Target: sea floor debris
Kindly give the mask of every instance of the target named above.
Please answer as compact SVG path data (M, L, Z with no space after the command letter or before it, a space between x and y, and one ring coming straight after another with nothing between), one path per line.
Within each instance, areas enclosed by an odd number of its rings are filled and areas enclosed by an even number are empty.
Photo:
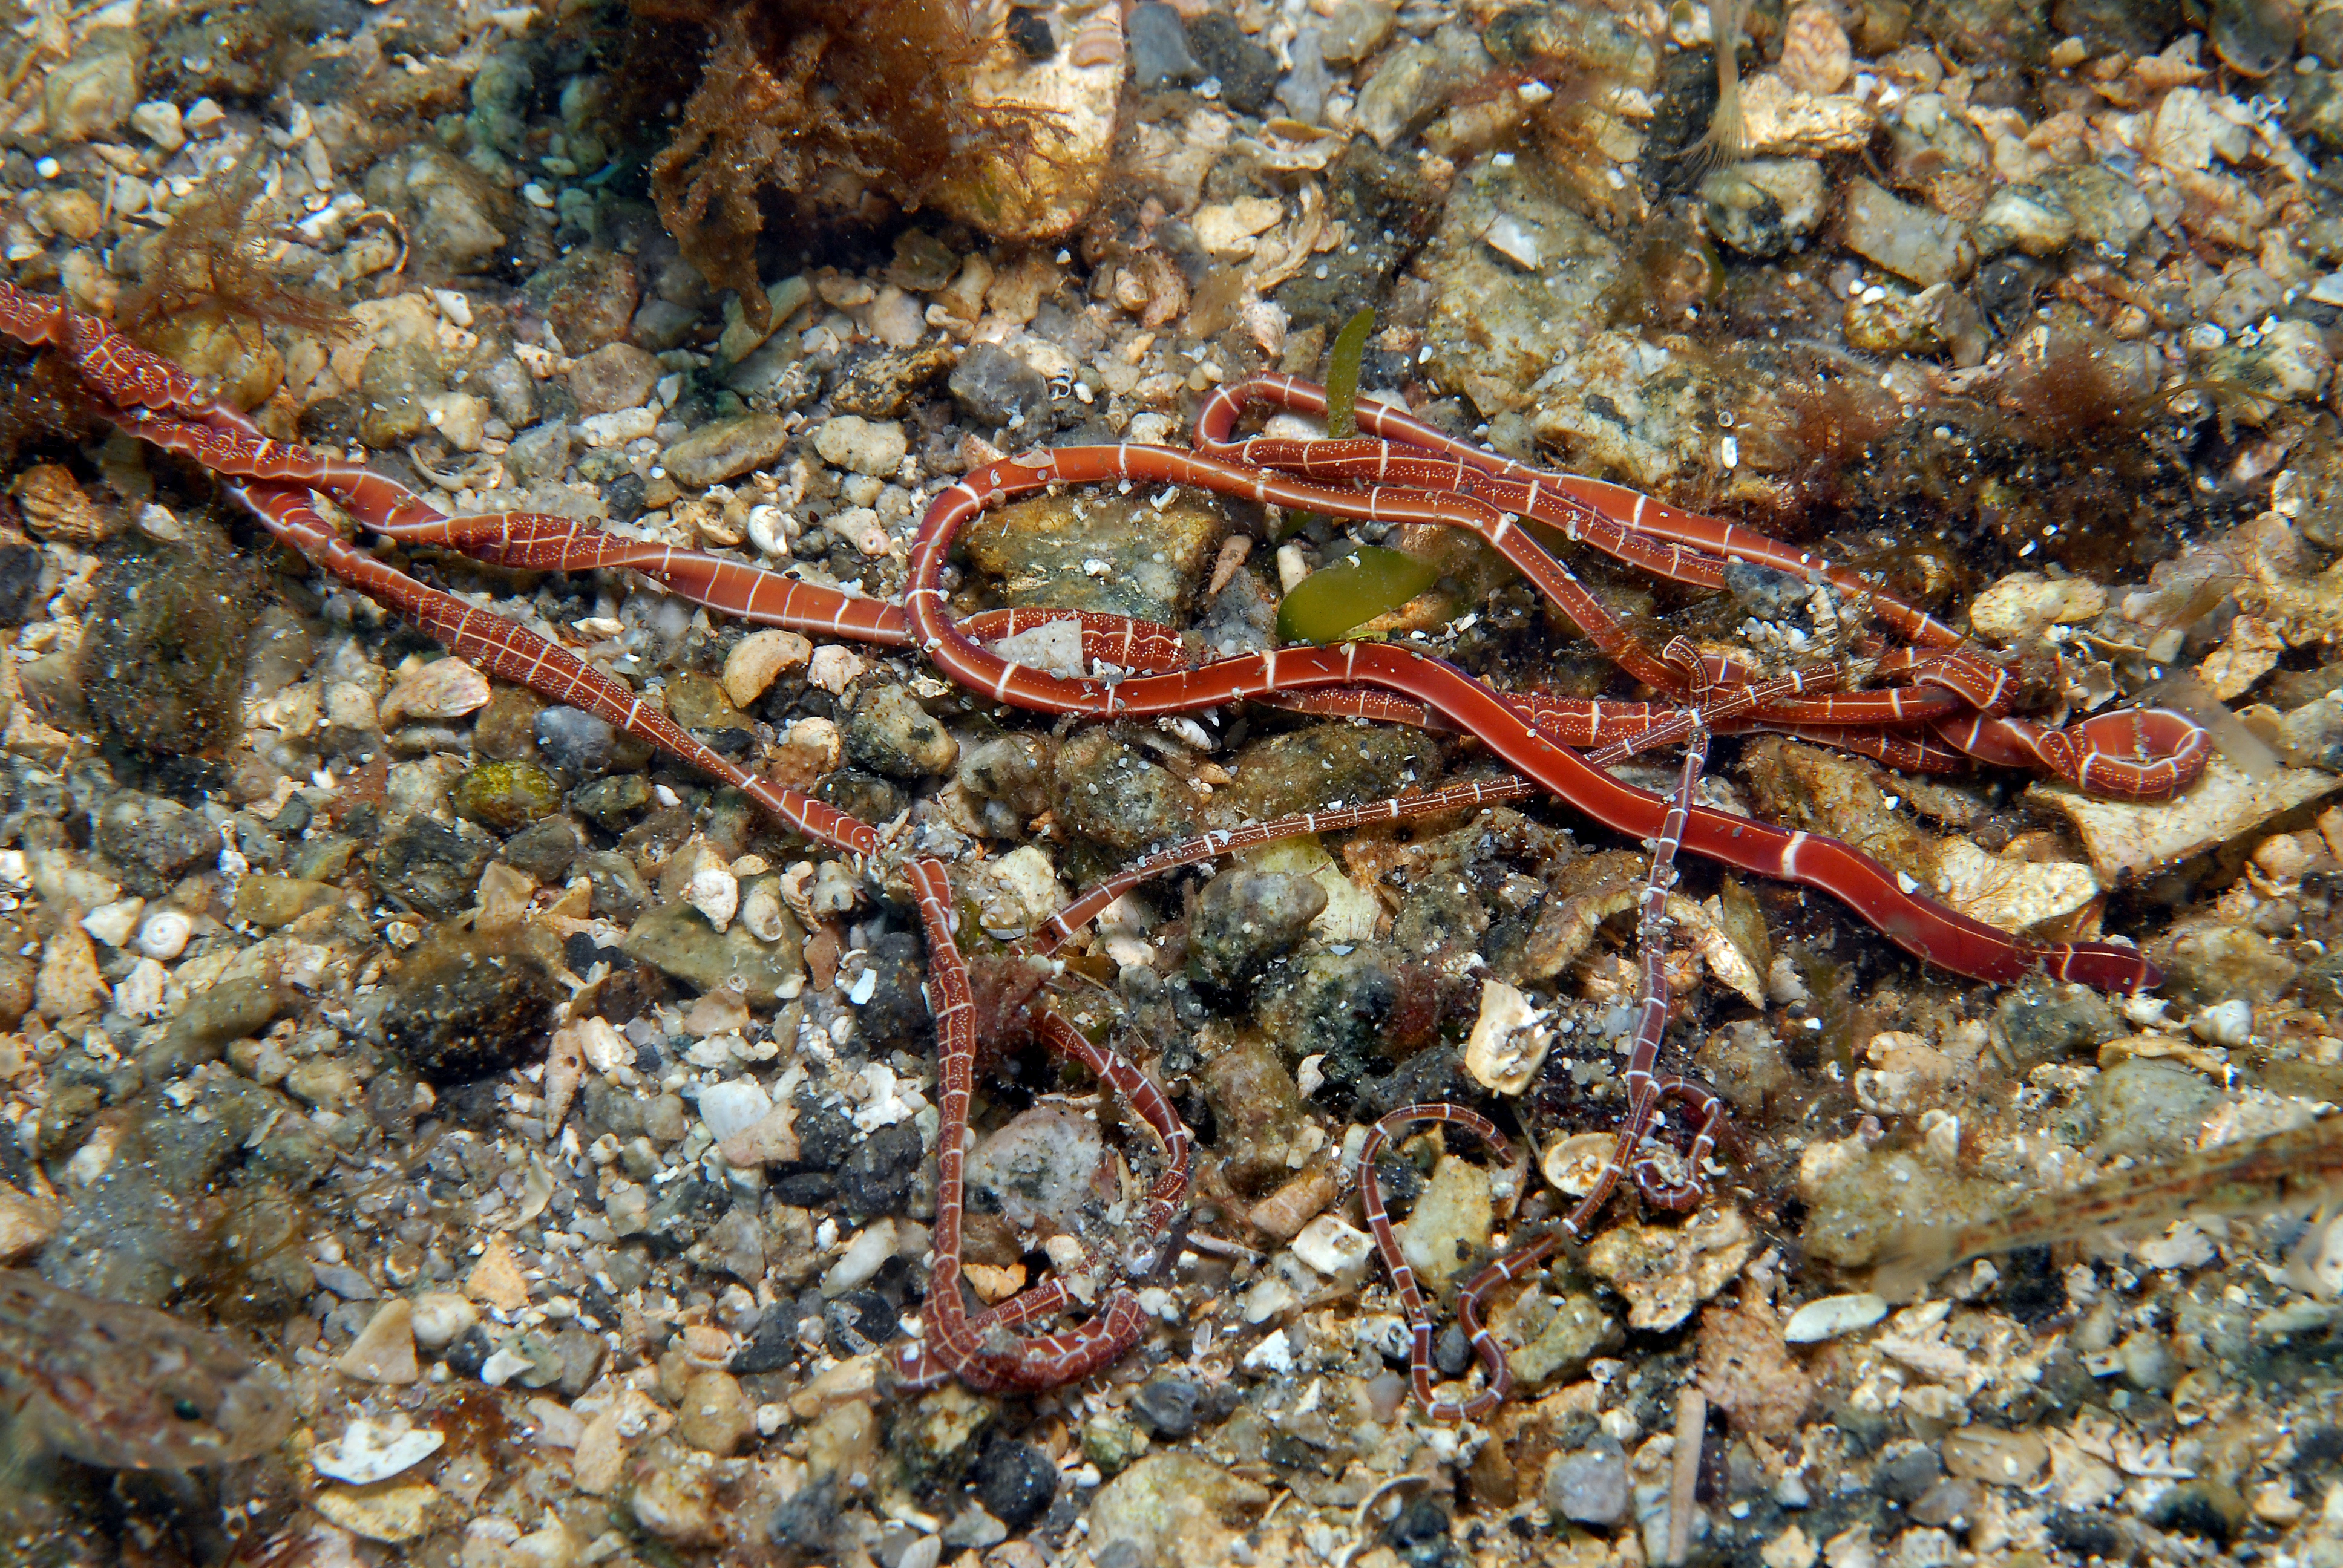
M1434 1320L1457 1291L1585 1197L1628 1102L1641 848L1543 799L1222 855L1111 904L1048 970L1007 945L1149 849L1199 831L1493 776L1456 736L1232 707L1209 718L1058 726L995 707L902 649L847 646L712 617L629 572L512 573L422 548L385 555L465 601L556 640L759 776L960 852L960 940L976 959L979 1077L961 1271L977 1304L1119 1254L1159 1152L1094 1081L1019 1042L1038 997L1140 1060L1195 1134L1196 1188L1154 1271L1131 1281L1146 1329L1098 1377L1007 1395L902 1385L933 1240L940 1086L909 905L875 899L847 859L601 720L491 677L273 547L200 472L107 434L53 357L12 351L0 400L0 1262L39 1275L0 1313L0 1389L24 1388L35 1348L123 1352L16 1415L0 1554L35 1564L879 1563L883 1568L1757 1561L1768 1568L2109 1560L2343 1562L2342 1230L2325 1206L2332 1106L2343 1102L2343 774L2335 356L2343 347L2343 214L2320 165L2343 145L2342 11L1218 0L952 9L993 54L979 119L999 139L940 181L873 165L662 226L727 81L784 94L802 46L838 8L35 5L9 45L0 262L186 367L276 437L363 458L450 514L528 509L887 598L930 500L1004 452L1118 441L1182 444L1215 386L1314 374L1363 306L1364 387L1464 438L1652 492L1856 566L1991 646L2051 724L2160 701L2202 723L2221 754L2178 799L2129 803L1984 767L1901 774L1805 742L1718 736L1698 802L1851 840L1956 907L2033 941L2136 941L2165 983L2132 999L2036 978L1992 987L1905 958L1866 925L1796 889L1690 866L1669 904L1664 1072L1689 1071L1728 1108L1695 1213L1615 1203L1573 1245L1477 1302L1514 1387L1460 1428L1409 1397L1412 1313L1376 1266L1357 1155L1396 1108L1451 1097L1489 1115L1517 1153L1410 1128L1377 1168ZM1438 579L1372 629L1512 689L1630 700L1640 696L1472 542L1137 486L1039 493L975 524L949 584L960 610L1027 606L1138 616L1222 658L1270 645L1279 598L1365 547L1405 550ZM1792 666L1862 650L1877 607L1761 567L1668 587L1574 555L1594 591L1638 630ZM136 1352L220 1357L214 1381L272 1372L236 1441L132 1377ZM1745 159L1685 156L1712 126L1721 35ZM1031 630L1003 650L1022 666L1072 673L1064 636ZM752 143L803 112L737 94ZM1473 1363L1461 1330L1432 1337L1442 1382ZM1664 792L1672 754L1622 764Z

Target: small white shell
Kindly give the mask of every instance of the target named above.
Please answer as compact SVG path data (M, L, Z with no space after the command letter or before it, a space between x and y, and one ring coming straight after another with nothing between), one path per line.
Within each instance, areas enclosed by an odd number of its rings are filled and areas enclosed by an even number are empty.
M1865 1292L1826 1297L1805 1303L1792 1315L1784 1328L1784 1339L1790 1343L1819 1342L1876 1322L1885 1315L1886 1304L1879 1295Z
M363 1420L351 1423L337 1443L317 1447L311 1455L312 1467L322 1476L352 1484L365 1484L388 1478L426 1459L444 1446L446 1437L437 1431L418 1430L393 1432Z
M745 898L740 913L740 920L759 941L777 941L783 933L781 897L776 881L770 878L753 883Z
M187 915L177 910L165 909L148 915L139 929L136 940L137 949L145 957L162 962L169 962L179 957L188 944L192 931L192 922Z

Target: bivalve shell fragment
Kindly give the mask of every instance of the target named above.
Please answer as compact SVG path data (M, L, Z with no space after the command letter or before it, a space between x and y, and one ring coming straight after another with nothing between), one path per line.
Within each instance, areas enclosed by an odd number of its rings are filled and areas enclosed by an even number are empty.
M392 1431L361 1419L352 1423L336 1442L320 1445L311 1454L311 1465L321 1476L356 1485L370 1484L403 1472L438 1451L447 1441L441 1432L426 1429Z
M1795 1312L1784 1327L1783 1339L1791 1343L1815 1343L1868 1327L1885 1316L1886 1303L1878 1295L1864 1292L1826 1297L1805 1303Z

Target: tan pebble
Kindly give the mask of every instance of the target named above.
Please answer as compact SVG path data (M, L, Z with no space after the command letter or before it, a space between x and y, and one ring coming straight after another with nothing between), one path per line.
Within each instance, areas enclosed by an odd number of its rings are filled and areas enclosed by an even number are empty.
M788 1402L793 1416L800 1422L828 1416L840 1408L862 1408L877 1387L879 1363L884 1353L876 1352L847 1361L819 1374L809 1382L789 1397Z
M431 1526L431 1512L439 1495L437 1488L421 1481L392 1481L364 1487L331 1486L320 1493L312 1504L328 1522L364 1539L387 1544L397 1544L423 1535Z
M996 275L990 262L980 254L968 256L953 280L936 296L936 302L950 316L962 321L974 321L980 312L983 299Z
M1283 205L1272 198L1246 196L1231 203L1208 205L1198 208L1190 220L1198 240L1209 253L1226 261L1252 255L1257 247L1257 237L1277 225L1284 216Z
M1039 1549L1022 1539L1002 1543L981 1559L982 1568L1046 1568L1047 1561ZM955 1564L955 1568L966 1568L962 1563Z
M1948 1432L1941 1444L1941 1457L1946 1470L1956 1478L2009 1487L2029 1486L2048 1464L2049 1452L2043 1439L2028 1432L1975 1425Z
M1255 1228L1282 1241L1290 1241L1313 1218L1332 1201L1339 1190L1332 1175L1321 1167L1294 1177L1252 1207L1247 1218Z
M405 1298L393 1298L379 1306L350 1347L334 1364L344 1375L378 1383L402 1385L417 1382L418 1375L411 1305Z
M2316 834L2276 834L2256 848L2251 857L2255 866L2266 875L2275 879L2298 879L2310 870L2325 852L2325 846Z
M1022 1263L1001 1267L974 1263L963 1263L962 1272L983 1302L989 1305L1006 1300L1023 1289L1027 1275Z
M1728 1414L1736 1432L1776 1433L1793 1430L1815 1397L1815 1382L1788 1350L1780 1327L1769 1314L1713 1305L1703 1312L1698 1337L1697 1382L1710 1402Z
M1319 1273L1333 1278L1353 1273L1363 1268L1373 1251L1370 1237L1333 1213L1321 1213L1302 1229L1292 1242L1292 1254Z
M506 1561L517 1568L575 1568L580 1554L579 1543L556 1516L548 1516L548 1523L538 1530L521 1536L506 1549Z
M56 1022L102 1012L111 994L99 969L90 937L77 923L65 925L48 939L35 983L35 1006L44 1016Z
M404 719L445 719L466 716L486 706L493 694L487 677L465 660L446 657L420 666L401 676L379 706L378 721L387 729Z
M2050 624L2077 624L2094 619L2107 608L2106 590L2097 584L2084 578L2049 579L2034 573L2015 573L1997 580L1972 601L1970 611L1971 628L1978 635L2009 645L2026 639Z
M95 939L111 948L120 949L126 946L136 926L145 904L143 898L133 897L104 904L83 918L82 927Z
M806 1434L808 1465L814 1473L844 1475L870 1473L878 1453L875 1415L870 1403L858 1401L827 1409Z
M809 684L835 694L841 694L868 668L868 662L860 656L838 645L826 644L813 652L809 659Z
M1836 20L1822 6L1809 5L1793 9L1787 20L1779 69L1784 77L1805 91L1817 95L1834 94L1847 81L1852 57L1849 41Z
M606 1495L615 1488L622 1473L626 1452L616 1411L604 1410L587 1423L572 1455L572 1480L578 1490L590 1495Z
M697 1323L686 1326L680 1337L679 1347L689 1364L699 1370L720 1370L729 1362L737 1347L737 1342L729 1332L714 1325Z
M806 757L806 763L818 774L832 770L846 753L846 741L839 731L836 719L799 719L796 724L789 724L789 749Z
M1490 1172L1461 1156L1449 1154L1440 1157L1413 1211L1400 1231L1403 1254L1428 1283L1444 1284L1458 1266L1455 1261L1487 1247L1494 1221Z
M745 638L728 654L721 679L725 691L736 706L745 709L763 694L782 671L807 664L814 652L809 639L796 631L766 628Z
M726 1164L737 1169L750 1169L770 1164L786 1164L797 1161L801 1156L800 1141L794 1125L796 1108L793 1101L782 1101L750 1126L725 1140L719 1149Z
M16 1263L38 1250L55 1235L58 1228L58 1212L55 1202L23 1192L13 1187L0 1186L0 1263Z
M705 1461L685 1463L666 1463L646 1466L628 1499L635 1522L653 1536L680 1545L715 1545L724 1538L715 1476Z
M1765 1568L1811 1568L1819 1555L1818 1546L1794 1523L1759 1550L1759 1558Z
M703 1039L747 1029L752 1015L743 993L728 985L708 992L694 1000L684 1012L682 1021L685 1030L695 1037Z
M2307 1511L2307 1505L2294 1495L2289 1483L2280 1480L2268 1483L2255 1492L2251 1506L2256 1516L2266 1523L2282 1529L2300 1519Z
M528 1285L501 1236L490 1241L464 1282L464 1293L481 1303L507 1312L517 1312L527 1305L529 1298Z

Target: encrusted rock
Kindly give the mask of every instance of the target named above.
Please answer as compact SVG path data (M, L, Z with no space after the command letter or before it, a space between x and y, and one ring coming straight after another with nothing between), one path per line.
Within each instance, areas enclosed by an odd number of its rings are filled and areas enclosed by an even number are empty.
M557 990L533 956L452 925L440 927L407 954L394 983L393 1001L383 1016L387 1042L425 1079L440 1083L477 1078L540 1054Z
M1682 1226L1657 1227L1628 1222L1603 1232L1586 1249L1587 1270L1608 1282L1629 1302L1629 1325L1638 1330L1664 1331L1682 1323L1700 1303L1717 1294L1754 1252L1757 1241L1737 1207L1712 1202Z
M794 920L777 912L775 919L780 933L775 940L762 940L744 923L736 921L719 934L700 910L687 902L665 905L638 920L623 944L627 954L706 991L737 982L743 999L754 1007L772 1007L784 986L803 977L802 937ZM743 891L744 898L755 889L753 880Z
M1769 257L1787 253L1797 239L1813 232L1820 224L1825 206L1825 181L1820 164L1806 158L1765 158L1743 161L1714 170L1703 179L1699 192L1706 206L1710 226L1719 242L1748 256Z
M843 729L847 757L857 765L893 778L916 779L950 771L959 758L959 743L944 727L927 713L903 686L888 684L864 689Z
M1227 986L1246 979L1300 939L1327 905L1326 894L1317 882L1306 877L1257 868L1242 861L1213 877L1201 894L1190 929L1190 960L1194 973L1213 985Z
M791 437L789 426L775 416L750 413L716 421L694 429L666 448L659 464L678 485L704 487L771 464L785 451Z
M1121 1550L1140 1568L1212 1568L1230 1560L1228 1552L1236 1540L1235 1526L1271 1500L1268 1491L1202 1459L1186 1453L1170 1452L1147 1456L1100 1490L1089 1506L1090 1540L1094 1557Z
M1225 516L1218 504L1182 492L1168 496L1094 490L1041 496L990 509L963 530L969 558L979 570L1000 578L1006 604L1101 611L1175 625L1183 623L1226 527Z

